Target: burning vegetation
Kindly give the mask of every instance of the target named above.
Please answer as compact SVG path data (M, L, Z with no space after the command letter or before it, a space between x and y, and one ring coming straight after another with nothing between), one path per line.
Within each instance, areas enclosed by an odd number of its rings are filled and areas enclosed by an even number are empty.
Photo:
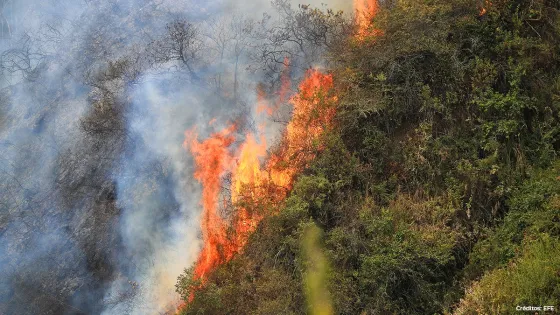
M228 261L242 249L251 233L255 230L265 213L248 209L242 204L252 204L266 200L275 204L281 203L289 190L297 173L309 163L320 148L320 138L332 125L335 112L333 104L337 98L331 95L333 87L332 75L326 75L317 70L309 70L299 87L299 92L288 101L292 107L292 117L287 125L285 133L279 145L269 157L266 153L267 147L264 135L246 134L243 143L234 149L236 125L233 124L221 131L213 134L206 140L198 142L195 130L187 131L184 145L194 157L196 166L195 177L202 185L202 203L203 209L201 220L203 247L193 271L193 277L203 284L208 273L220 264ZM228 174L231 179L229 202L219 202L218 198L223 188L222 184ZM220 210L229 205L234 208L228 218L220 214ZM287 84L283 82L279 96L280 100L285 97Z
M381 30L371 29L372 19L376 16L379 11L379 7L378 0L354 0L355 20L357 27L356 37L359 39L363 39L369 36L376 36L382 34Z
M261 220L269 213L249 209L244 205L252 205L265 202L277 205L283 201L291 188L296 175L309 164L321 149L321 138L332 125L336 113L335 104L338 99L333 93L333 76L316 69L308 69L296 93L290 99L290 60L285 56L281 73L279 89L271 104L261 88L257 86L257 111L271 117L287 101L292 106L291 116L279 143L273 149L271 154L267 156L267 144L263 134L246 133L242 143L234 147L236 126L233 124L219 132L212 134L208 139L198 142L195 129L187 131L184 147L189 150L195 159L196 169L194 176L203 186L201 226L203 243L201 252L192 273L193 280L203 286L207 275L219 265L231 260L233 256L241 251ZM377 0L354 0L358 38L379 34L378 30L370 30L371 20L378 11ZM229 174L231 182L228 201L219 203L218 198L223 189L222 184ZM233 208L228 217L220 214L227 207ZM189 300L193 298L198 285L193 288ZM215 123L216 119L212 119L210 125Z
M560 2L552 0L353 0L347 12L294 4L294 0L250 1L99 0L99 6L81 6L72 1L6 0L0 47L0 69L4 82L0 90L0 210L0 314L322 314L484 314L513 312L511 305L558 305L560 284L560 50ZM260 3L272 2L267 14L256 13Z
M377 22L374 18L382 9L376 1L354 1L355 29L349 41L351 46L328 75L316 69L308 70L296 93L288 97L286 75L277 99L289 99L293 112L278 143L270 147L259 132L246 134L227 145L232 163L220 172L223 181L231 175L229 202L234 211L223 217L226 238L222 247L227 250L203 273L185 274L201 281L186 291L196 295L183 312L285 314L306 312L326 314L385 313L412 314L451 313L462 314L508 312L510 305L533 299L545 288L560 283L560 278L552 271L558 266L555 257L560 241L553 231L558 228L535 219L542 216L552 221L558 210L558 148L547 147L546 136L535 128L536 124L551 132L559 118L539 115L551 109L545 100L551 97L550 90L526 82L541 82L538 74L529 69L536 66L558 95L555 76L544 66L549 45L560 37L551 25L560 21L559 7L543 1L514 4L506 2L474 1L396 1ZM267 96L260 88L257 92L259 112L273 116L283 102L266 102ZM524 169L525 162L533 165L544 158L547 170ZM551 198L532 199L532 189L550 193ZM323 232L310 240L305 242L317 225ZM545 295L546 303L557 303L553 293ZM519 224L530 216L532 223L519 230ZM477 45L486 40L492 41L490 50ZM363 42L382 33L385 40ZM535 276L548 279L545 284L531 281ZM539 50L544 59L534 60L534 49ZM184 292L186 282L180 280L177 287ZM527 214L527 199L535 213ZM492 8L492 16L479 18ZM204 262L201 255L195 269ZM523 63L511 62L520 57Z

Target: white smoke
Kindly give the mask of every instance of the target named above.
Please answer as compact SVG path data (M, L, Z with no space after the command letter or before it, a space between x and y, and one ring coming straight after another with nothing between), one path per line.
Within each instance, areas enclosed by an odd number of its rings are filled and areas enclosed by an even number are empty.
M0 0L0 60L2 65L0 103L0 220L0 313L28 314L47 307L50 313L152 314L165 311L179 300L174 287L178 275L195 262L201 245L199 237L200 187L192 178L192 160L182 146L185 131L195 126L203 136L243 115L248 122L259 119L256 113L256 84L262 78L247 69L249 47L241 55L238 77L239 97L236 103L227 102L211 88L203 87L189 79L185 71L170 63L152 70L151 66L139 60L137 77L129 81L114 79L108 89L118 95L117 101L125 104L124 149L104 162L86 152L95 148L84 146L90 140L82 129L82 121L92 113L91 100L105 87L97 87L90 81L112 61L147 55L149 44L164 35L166 25L176 20L192 20L211 43L217 21L224 18L226 32L232 16L259 21L265 12L273 14L271 1L133 0L70 1ZM96 226L87 220L102 208L86 205L99 196L89 196L88 192L105 193L106 187L83 188L83 196L70 202L61 186L78 187L80 180L90 178L98 166L105 166L109 182L114 181L118 214L108 224L107 230L115 232L117 248L104 248L102 236L93 235ZM219 78L229 91L234 89L234 57L229 49L226 58L218 62L216 51L204 51L203 56L211 66L200 70L206 77ZM88 253L89 247L80 246L84 239L106 256L112 271L102 280L92 278ZM267 129L267 143L277 136L278 125ZM331 8L349 10L349 2L337 1ZM292 5L309 4L321 7L323 1L294 1ZM36 298L44 295L49 304L43 307ZM41 287L42 283L56 283L60 284L55 288ZM207 125L211 118L218 118L217 125ZM94 165L88 168L81 161L82 157ZM74 173L65 172L70 164ZM56 300L48 294L56 291Z

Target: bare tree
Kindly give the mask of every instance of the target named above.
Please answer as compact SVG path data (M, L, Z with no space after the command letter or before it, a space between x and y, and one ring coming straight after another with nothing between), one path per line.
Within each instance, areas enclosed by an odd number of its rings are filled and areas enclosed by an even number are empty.
M236 100L238 98L239 82L239 69L240 59L247 51L251 44L251 39L250 35L254 32L255 25L253 21L248 19L243 18L243 16L233 16L231 20L230 27L233 37L232 42L233 40L232 52L235 60L234 65L234 96Z
M323 58L327 48L341 42L342 38L352 30L352 22L343 15L342 11L335 12L329 9L323 10L300 4L297 9L292 8L288 0L274 0L273 4L279 15L279 20L274 20L268 15L261 21L259 30L256 34L260 44L256 47L253 58L264 70L277 74L282 68L285 58L290 58L292 66L307 69Z
M21 78L32 81L36 78L40 70L45 64L47 57L48 56L39 49L33 42L31 38L28 34L24 34L20 40L12 45L12 47L4 51L0 55L0 70L5 79L14 78Z
M213 73L216 90L221 93L229 89L225 85L225 81L231 80L234 101L239 98L239 81L240 71L239 66L242 59L247 53L247 49L251 44L251 36L255 25L253 21L240 14L234 14L223 16L206 21L205 36L209 42L206 46L207 50L214 53L213 60L208 60L207 63L216 63L218 66ZM232 78L226 78L231 73Z
M198 80L202 79L195 69L196 62L199 62L199 55L204 47L197 26L187 21L177 21L168 24L166 27L167 31L163 39L154 41L151 46L151 56L155 63L162 64L173 61L177 61L186 67L193 79Z

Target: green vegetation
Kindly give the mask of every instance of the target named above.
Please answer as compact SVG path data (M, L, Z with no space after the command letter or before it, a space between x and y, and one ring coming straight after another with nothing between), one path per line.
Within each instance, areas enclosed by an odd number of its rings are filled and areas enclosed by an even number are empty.
M442 313L473 314L514 314L516 305L560 305L560 127L560 2L550 0L492 1L485 15L479 16L481 1L461 0L394 0L381 11L375 21L375 28L383 30L384 35L359 41L351 38L345 44L332 47L333 70L339 98L336 128L324 138L324 146L313 163L298 178L287 200L269 217L262 222L242 254L216 270L184 310L183 314L299 314L307 312L308 257L301 241L310 225L316 224L323 230L324 254L329 266L320 277L326 284L336 314L427 314ZM177 288L181 292L190 292L180 281Z
M488 234L487 238L477 243L472 252L467 272L476 274L486 271L483 277L470 288L457 311L458 314L502 313L511 313L511 305L557 305L560 298L560 194L559 164L544 172L538 172L515 192L510 200L510 211L504 219L502 224Z
M315 224L308 226L303 236L302 244L307 258L307 264L305 274L306 294L308 305L309 313L315 315L326 315L333 314L333 308L331 302L330 294L327 289L328 285L327 280L329 265L320 245L321 231Z

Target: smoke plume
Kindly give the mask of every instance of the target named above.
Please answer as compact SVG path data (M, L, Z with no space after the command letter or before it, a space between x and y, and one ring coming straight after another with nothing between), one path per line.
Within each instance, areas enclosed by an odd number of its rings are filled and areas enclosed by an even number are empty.
M257 110L259 84L269 91L277 90L281 80L282 63L257 58L272 47L290 55L293 77L302 76L310 66L320 64L317 48L307 55L284 42L273 42L268 31L286 20L286 12L278 9L291 3L284 1L131 0L71 1L5 0L0 3L0 240L0 314L153 314L174 310L179 302L174 286L180 273L194 263L201 248L199 215L201 187L193 178L193 161L182 146L185 130L195 127L202 137L237 122L239 132L257 129L260 122ZM284 124L271 122L266 129L266 143L273 143ZM340 1L340 5L329 4L336 9L346 9L347 2ZM325 7L320 0L312 5ZM297 9L298 1L290 4Z

